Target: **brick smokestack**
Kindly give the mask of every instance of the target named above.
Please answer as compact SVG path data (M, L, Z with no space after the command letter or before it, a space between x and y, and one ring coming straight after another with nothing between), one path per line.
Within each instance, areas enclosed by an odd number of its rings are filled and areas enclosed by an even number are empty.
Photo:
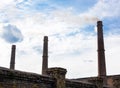
M42 74L45 75L47 74L46 71L48 68L48 36L44 36L44 40L43 49L43 54L42 67Z
M16 49L16 45L12 45L11 55L10 68L11 69L13 69L14 71L15 67L15 57Z
M98 42L98 77L104 78L103 79L104 84L105 83L106 77L106 68L105 55L104 50L105 52L104 48L104 44L103 31L102 26L103 28L102 21L98 21L97 24L97 33L98 37L97 35L98 40L97 38Z

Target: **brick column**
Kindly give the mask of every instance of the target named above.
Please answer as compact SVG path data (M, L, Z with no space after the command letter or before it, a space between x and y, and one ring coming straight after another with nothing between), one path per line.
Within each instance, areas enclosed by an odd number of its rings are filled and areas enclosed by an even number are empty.
M105 51L104 47L104 43L103 32L102 25L103 27L102 22L103 21L98 21L97 24L97 33L98 37L97 35L98 40L97 38L98 44L98 77L103 78L103 82L105 86L107 84L106 75L106 68L105 55L104 51Z
M65 77L67 70L63 68L59 68L55 67L57 68L50 68L47 70L47 74L52 77L56 78L56 88L66 88L65 81Z
M16 45L12 45L11 55L10 68L11 69L13 69L14 71L15 67L15 57L16 49Z
M46 75L46 71L48 68L48 36L44 36L44 40L43 49L43 53L42 66L42 75Z

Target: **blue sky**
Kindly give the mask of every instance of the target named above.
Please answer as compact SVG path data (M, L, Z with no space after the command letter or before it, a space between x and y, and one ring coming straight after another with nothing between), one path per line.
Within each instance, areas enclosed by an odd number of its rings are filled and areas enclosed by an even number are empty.
M96 24L98 20L103 20L103 25L105 41L106 58L107 74L109 75L118 74L120 73L119 69L120 65L119 64L120 40L120 24L119 26L120 20L120 1L116 0L5 0L0 2L0 41L1 45L0 47L2 51L0 51L1 60L0 62L0 66L9 67L10 56L11 46L13 44L17 45L16 62L16 69L19 70L37 73L41 74L42 55L43 39L45 35L49 36L49 67L56 67L56 66L65 68L68 70L67 77L70 78L77 78L84 77L97 76L97 39ZM3 51L6 52L7 53L3 53Z

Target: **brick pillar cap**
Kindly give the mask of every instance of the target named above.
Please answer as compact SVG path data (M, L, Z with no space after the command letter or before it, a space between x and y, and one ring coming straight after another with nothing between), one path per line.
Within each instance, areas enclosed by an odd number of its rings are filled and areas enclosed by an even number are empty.
M49 74L53 73L54 74L55 73L63 75L65 75L67 71L66 69L59 67L56 67L52 68L48 68L47 73Z
M102 25L102 21L97 21L97 25Z

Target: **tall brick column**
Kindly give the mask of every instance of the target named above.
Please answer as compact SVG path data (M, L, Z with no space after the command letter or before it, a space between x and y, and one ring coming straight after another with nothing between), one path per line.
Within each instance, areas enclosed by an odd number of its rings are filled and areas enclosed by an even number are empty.
M97 32L98 38L97 36L98 40L97 38L98 42L98 77L103 78L103 83L106 84L106 68L105 55L104 50L105 52L104 48L104 44L103 33L102 25L103 27L102 22L103 21L98 21L97 24Z
M63 68L59 68L55 67L57 68L50 68L47 70L47 74L52 77L56 78L56 88L66 88L65 81L65 77L67 70Z
M16 49L16 45L12 45L11 55L10 68L11 69L13 69L14 71L15 67L15 57Z
M46 71L48 68L48 36L44 36L44 40L43 49L43 53L42 66L42 74L45 75L46 75Z

